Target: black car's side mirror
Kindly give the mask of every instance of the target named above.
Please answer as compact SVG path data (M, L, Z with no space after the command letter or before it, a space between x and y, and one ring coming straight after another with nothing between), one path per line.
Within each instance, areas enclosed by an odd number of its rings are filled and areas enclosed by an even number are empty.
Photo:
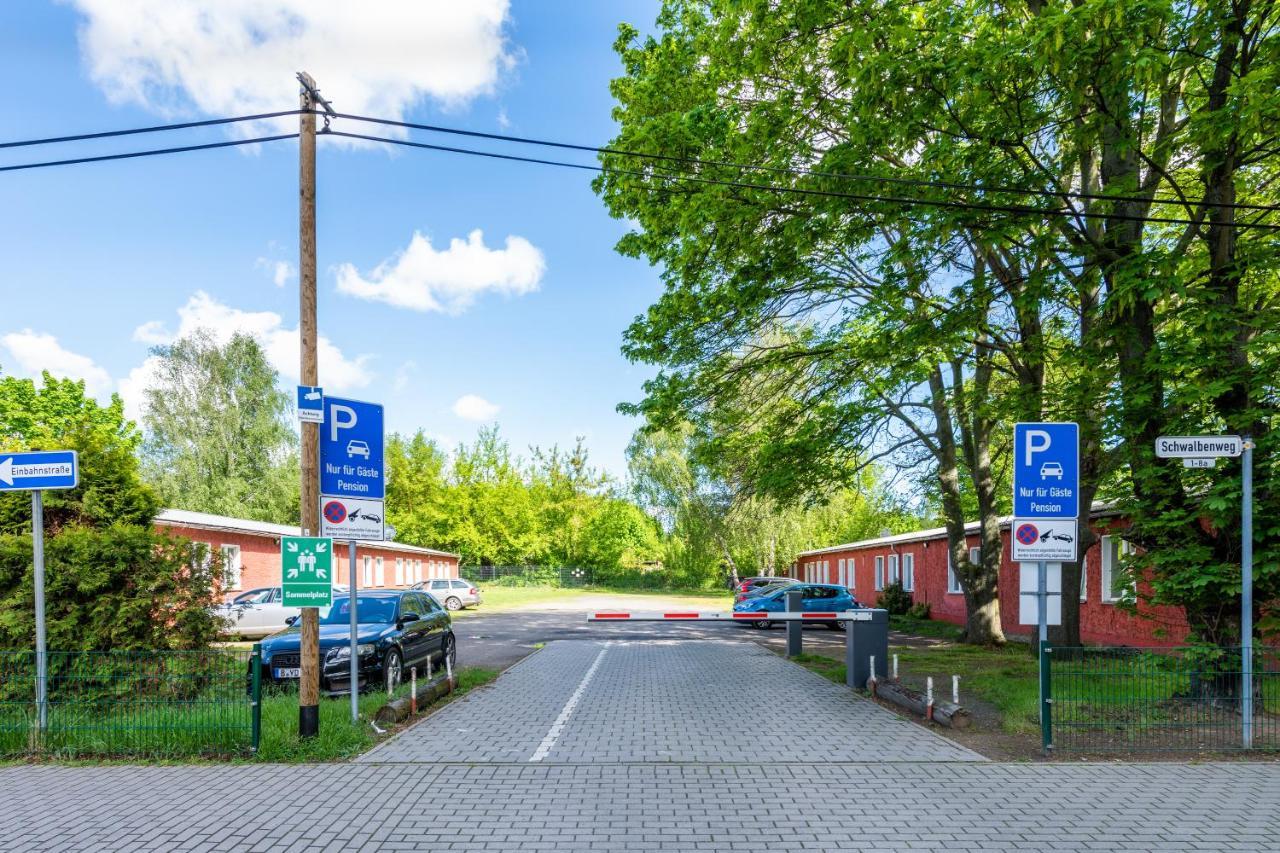
M293 626L299 619L299 616L294 615L286 618L284 623L289 626Z
M419 615L411 612L403 614L400 618L400 621L402 624L420 620L419 619Z

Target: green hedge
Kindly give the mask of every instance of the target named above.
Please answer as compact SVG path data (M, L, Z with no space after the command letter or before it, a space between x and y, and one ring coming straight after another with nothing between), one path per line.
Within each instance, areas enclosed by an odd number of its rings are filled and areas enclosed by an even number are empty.
M204 649L217 635L219 621L209 608L218 602L213 583L221 561L203 545L160 533L148 527L121 524L103 528L67 527L45 541L47 646L54 651ZM0 535L0 649L30 649L34 647L34 571L31 536Z

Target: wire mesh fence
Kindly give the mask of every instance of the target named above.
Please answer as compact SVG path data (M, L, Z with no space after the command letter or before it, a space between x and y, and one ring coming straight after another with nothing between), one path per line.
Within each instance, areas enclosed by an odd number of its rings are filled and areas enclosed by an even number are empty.
M72 756L223 756L256 751L260 727L259 686L251 662L258 651L250 650L86 652L48 652L47 699L43 708L37 702L37 664L35 651L0 650L0 756L48 754Z
M1135 648L1123 647L1050 647L1045 650L1048 666L1052 743L1055 751L1107 752L1112 751L1230 751L1246 749L1243 737L1241 649L1226 647ZM1280 648L1255 646L1253 674L1252 748L1265 750L1280 750Z
M491 566L461 566L459 575L474 582L491 582L508 583L512 585L550 585L567 587L590 586L596 582L594 570L588 567Z

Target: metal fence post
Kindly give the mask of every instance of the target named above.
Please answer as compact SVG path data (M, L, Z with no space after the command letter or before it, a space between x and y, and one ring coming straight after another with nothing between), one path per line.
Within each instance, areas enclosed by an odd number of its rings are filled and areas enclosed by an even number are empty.
M1242 747L1247 750L1253 748L1253 627L1252 618L1253 596L1253 494L1252 459L1253 441L1249 435L1243 436L1242 468L1242 553L1241 662L1242 666L1241 681Z
M252 647L251 659L252 673L251 681L252 685L252 706L251 710L252 718L252 752L257 753L260 745L261 733L261 716L262 694L261 673L262 655L260 643L254 643Z
M803 653L803 641L802 636L803 622L798 619L792 619L786 622L786 653L788 657L794 657ZM799 614L803 609L803 597L800 591L788 591L785 595L787 612Z
M1042 746L1045 756L1050 755L1053 747L1052 739L1052 700L1051 657L1052 649L1047 641L1041 639L1040 646L1040 694L1042 698L1041 709L1041 724Z

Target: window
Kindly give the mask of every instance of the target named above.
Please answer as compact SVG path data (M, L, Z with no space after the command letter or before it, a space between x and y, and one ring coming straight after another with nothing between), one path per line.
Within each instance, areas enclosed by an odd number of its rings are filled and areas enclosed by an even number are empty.
M366 588L372 586L373 582L372 557L366 555L363 559L363 584Z
M224 544L221 548L224 567L222 572L227 589L240 589L242 581L242 574L241 551L240 546L236 545Z
M848 581L846 585L850 590L854 589L856 584L855 559L851 557L848 559L847 570L847 579Z
M840 585L847 586L846 565L846 560L842 558L838 560L838 581Z
M380 587L385 586L385 577L384 558L380 556L375 558L375 570L374 585Z
M1101 544L1102 560L1102 575L1101 584L1102 602L1113 603L1132 596L1134 589L1133 581L1129 572L1123 564L1125 557L1131 553L1131 546L1119 536L1102 536Z
M421 560L415 560L414 577L414 582L420 582L423 580L423 564Z
M446 580L436 580L432 582L431 587L434 590L447 590L449 587L449 582Z
M888 583L892 584L900 581L899 570L899 556L896 554L890 554L888 557Z
M902 557L902 584L905 591L914 591L914 554L904 554Z
M875 556L875 573L874 586L875 590L883 590L884 586L884 556Z
M1081 559L1080 564L1080 602L1087 602L1087 580L1088 576L1087 565L1087 559Z
M467 581L456 579L451 582L453 588L458 589L467 589L471 586Z
M396 586L400 586L404 585L404 562L403 558L396 558L395 565L394 582Z
M963 591L953 565L949 550L948 549L947 564L947 584L948 582L947 592L953 594L961 594ZM981 562L981 551L980 547L973 547L968 549L968 558L971 565L979 565Z

